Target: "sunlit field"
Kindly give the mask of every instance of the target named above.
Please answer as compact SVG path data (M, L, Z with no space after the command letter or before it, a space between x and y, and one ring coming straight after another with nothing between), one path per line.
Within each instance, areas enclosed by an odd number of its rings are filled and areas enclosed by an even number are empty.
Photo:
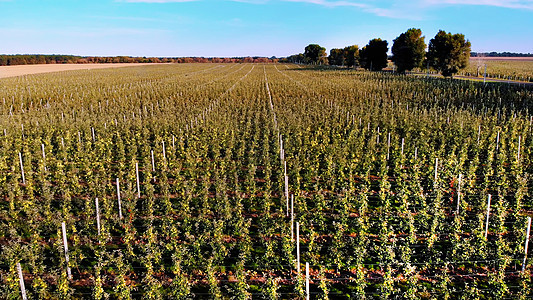
M483 77L486 65L486 71L487 77L520 81L533 82L533 58L524 58L515 57L511 58L471 58L469 65L466 69L460 72L461 75L477 76Z

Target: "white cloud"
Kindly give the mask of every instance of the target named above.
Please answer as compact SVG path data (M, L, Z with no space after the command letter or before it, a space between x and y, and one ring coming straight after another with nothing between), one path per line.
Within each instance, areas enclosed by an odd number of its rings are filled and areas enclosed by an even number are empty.
M533 9L533 0L413 0L409 1L401 0L279 0L286 2L298 2L314 4L329 7L356 7L377 14L375 15L391 16L391 12L393 12L395 7L406 6L417 6L421 8L426 7L449 5L469 5L492 6L519 9ZM171 3L188 2L201 1L199 0L115 0L120 2L137 3ZM265 4L274 0L228 0L234 2L238 2L254 4ZM9 0L0 0L1 1L11 1Z
M265 4L269 2L269 0L232 0L230 1L237 2L245 3L256 4Z
M197 1L199 0L120 0L120 2L137 3L173 3L186 2L190 2Z
M390 18L417 20L424 19L425 12L444 6L456 6L469 5L490 6L514 9L524 9L533 10L533 0L413 0L409 1L401 0L225 0L225 1L255 4L261 5L276 1L281 2L292 2L313 4L329 8L351 7L378 16ZM174 3L200 1L201 0L116 0L116 1L132 3Z
M378 15L382 14L387 15L396 7L401 6L417 6L421 8L426 7L448 5L472 5L491 6L520 9L533 9L533 0L415 0L411 1L399 0L382 0L378 1L362 0L357 1L345 0L284 0L282 1L311 3L328 7L358 7L366 10L370 12L374 12ZM254 1L252 0L243 0L246 1Z
M533 0L428 0L422 2L432 5L472 5L489 6L493 6L506 8L521 9L533 9Z
M337 1L317 0L285 0L283 1L290 2L299 2L310 3L324 6L329 7L339 7L346 6L364 8L369 8L371 7L367 4L361 3L362 2L350 1Z
M281 0L287 2L299 2L319 5L330 8L345 7L351 7L361 9L362 11L383 17L401 19L420 20L421 16L413 13L413 9L416 1L409 2L390 0L380 1L362 0L358 1L342 0Z

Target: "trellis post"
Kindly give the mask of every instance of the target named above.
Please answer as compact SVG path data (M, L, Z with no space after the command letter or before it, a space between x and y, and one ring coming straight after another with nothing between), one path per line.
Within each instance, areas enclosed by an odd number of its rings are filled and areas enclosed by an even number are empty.
M284 161L284 176L285 192L286 204L286 208L287 218L289 215L289 196L288 194L289 190L288 185L288 181L287 170L286 161Z
M42 156L44 161L46 158L45 152L45 148L44 144L41 144Z
M520 158L520 154L521 140L521 136L519 136L518 143L518 148L517 159L519 162Z
M486 219L485 234L485 238L487 238L488 234L489 218L490 210L491 200L491 196L490 194L488 195L487 206Z
M299 276L300 272L300 241L299 226L299 222L296 222L296 234L297 258L297 273Z
M140 191L139 172L138 163L137 161L135 165L136 171L136 176L137 192L138 198L142 197L141 196Z
M27 298L25 286L23 275L20 263L17 263L16 267L17 267L18 274L19 278L20 290L21 290L22 298L23 300L27 300Z
M121 205L121 198L120 187L119 180L120 179L116 178L116 182L117 196L118 205L119 219L121 219L123 218L122 214Z
M22 179L23 184L27 183L25 181L24 167L23 166L22 155L20 151L18 154L19 155L19 159L21 171Z
M459 174L458 182L457 195L457 205L456 214L459 214L460 205L461 197L461 190L462 178L462 174Z
M165 161L166 159L166 152L165 143L166 142L162 141L162 145L163 157Z
M69 280L72 278L71 271L69 264L68 247L66 229L66 225L64 221L62 223L62 232L64 251L66 264L67 270L67 275Z
M435 161L435 167L434 178L434 182L435 186L437 184L438 174L438 158L436 158Z
M95 199L96 217L97 225L98 237L100 237L101 231L100 219L99 202L97 196Z
M152 149L151 151L151 157L152 167L152 171L155 172L155 166L154 153Z
M522 267L522 272L524 272L526 264L528 249L529 239L531 223L531 217L528 217L528 223L526 233L525 246L525 250L523 262Z
M294 239L294 195L291 195L291 241L295 240Z
M388 135L387 148L387 160L389 160L390 156L390 146L391 138L391 134L389 131Z
M306 262L306 299L309 300L310 298L310 285L309 283L310 279L309 270L309 264L310 263Z

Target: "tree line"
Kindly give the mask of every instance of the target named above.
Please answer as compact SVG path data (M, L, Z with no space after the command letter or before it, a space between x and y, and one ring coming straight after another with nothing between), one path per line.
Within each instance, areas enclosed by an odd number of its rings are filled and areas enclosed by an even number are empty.
M471 45L463 34L453 34L440 30L427 46L421 29L411 28L394 39L391 50L392 54L391 60L394 64L396 72L403 73L425 65L439 71L444 76L451 76L468 65L470 55ZM367 45L360 49L357 45L331 49L328 57L325 48L317 44L311 44L306 47L303 53L287 57L283 61L295 63L330 65L356 68L360 67L373 71L380 71L388 66L388 41L376 38L369 41Z
M20 65L43 64L79 64L102 63L263 63L276 62L279 60L274 57L234 57L230 58L208 57L139 57L121 56L107 57L85 56L61 55L40 55L28 54L18 55L0 55L0 66Z
M533 53L523 53L505 52L491 52L485 53L471 52L471 57L533 57Z

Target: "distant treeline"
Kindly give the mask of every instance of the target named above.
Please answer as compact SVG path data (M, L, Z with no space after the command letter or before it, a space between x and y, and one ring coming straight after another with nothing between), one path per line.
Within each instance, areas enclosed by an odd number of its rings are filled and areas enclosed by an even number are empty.
M127 56L105 57L87 57L68 55L0 55L0 66L19 65L42 64L79 64L102 63L245 63L254 62L254 63L277 62L277 58L273 57L269 58L263 57L244 57L222 58L211 57L207 58L203 57L177 57L173 58L167 57L131 57Z
M521 53L501 52L493 52L485 53L471 52L471 57L533 57L533 54L531 53Z

